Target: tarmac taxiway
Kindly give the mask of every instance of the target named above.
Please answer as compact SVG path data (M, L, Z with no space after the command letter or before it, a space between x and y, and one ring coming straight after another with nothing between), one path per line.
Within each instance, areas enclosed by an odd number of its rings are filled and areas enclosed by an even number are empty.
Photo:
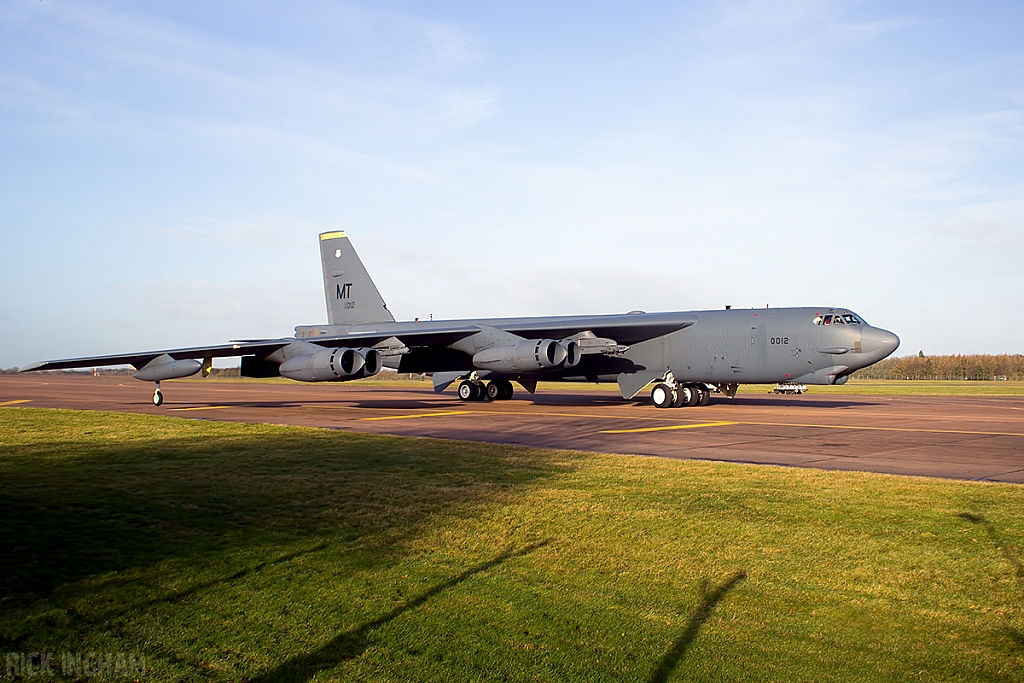
M452 390L436 395L429 385L287 384L207 380L164 382L165 405L152 405L152 385L128 377L52 374L0 375L0 405L116 411L241 422L285 424L367 432L649 456L767 464L977 480L1024 483L1024 397L956 397L817 395L787 396L741 394L732 400L720 397L706 407L657 409L648 400L624 401L614 391L561 388L530 395L520 389L510 401L463 403Z

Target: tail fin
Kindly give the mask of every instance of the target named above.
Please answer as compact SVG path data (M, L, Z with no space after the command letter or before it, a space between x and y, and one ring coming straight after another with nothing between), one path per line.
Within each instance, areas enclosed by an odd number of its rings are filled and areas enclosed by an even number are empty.
M394 322L394 317L387 309L386 305L343 230L319 234L320 241L328 319L329 324L369 323L376 322Z

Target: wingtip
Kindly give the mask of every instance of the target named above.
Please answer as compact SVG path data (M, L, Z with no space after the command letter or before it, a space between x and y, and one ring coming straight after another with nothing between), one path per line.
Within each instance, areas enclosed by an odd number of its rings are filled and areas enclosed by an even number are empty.
M19 374L25 372L33 371L41 368L46 365L46 361L32 363L25 367L18 369Z

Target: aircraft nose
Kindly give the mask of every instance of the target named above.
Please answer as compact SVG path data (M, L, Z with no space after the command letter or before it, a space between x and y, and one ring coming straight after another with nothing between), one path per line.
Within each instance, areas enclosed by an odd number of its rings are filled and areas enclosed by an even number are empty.
M876 360L880 360L890 355L898 348L900 341L898 337L893 333L883 329L874 327L866 327L862 332L861 337L863 352L872 356Z

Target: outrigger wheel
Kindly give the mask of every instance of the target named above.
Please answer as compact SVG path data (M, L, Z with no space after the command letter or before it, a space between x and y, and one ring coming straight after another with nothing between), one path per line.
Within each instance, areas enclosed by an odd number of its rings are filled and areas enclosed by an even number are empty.
M163 401L163 395L158 381L156 384L153 396L153 403L156 407L162 405Z

